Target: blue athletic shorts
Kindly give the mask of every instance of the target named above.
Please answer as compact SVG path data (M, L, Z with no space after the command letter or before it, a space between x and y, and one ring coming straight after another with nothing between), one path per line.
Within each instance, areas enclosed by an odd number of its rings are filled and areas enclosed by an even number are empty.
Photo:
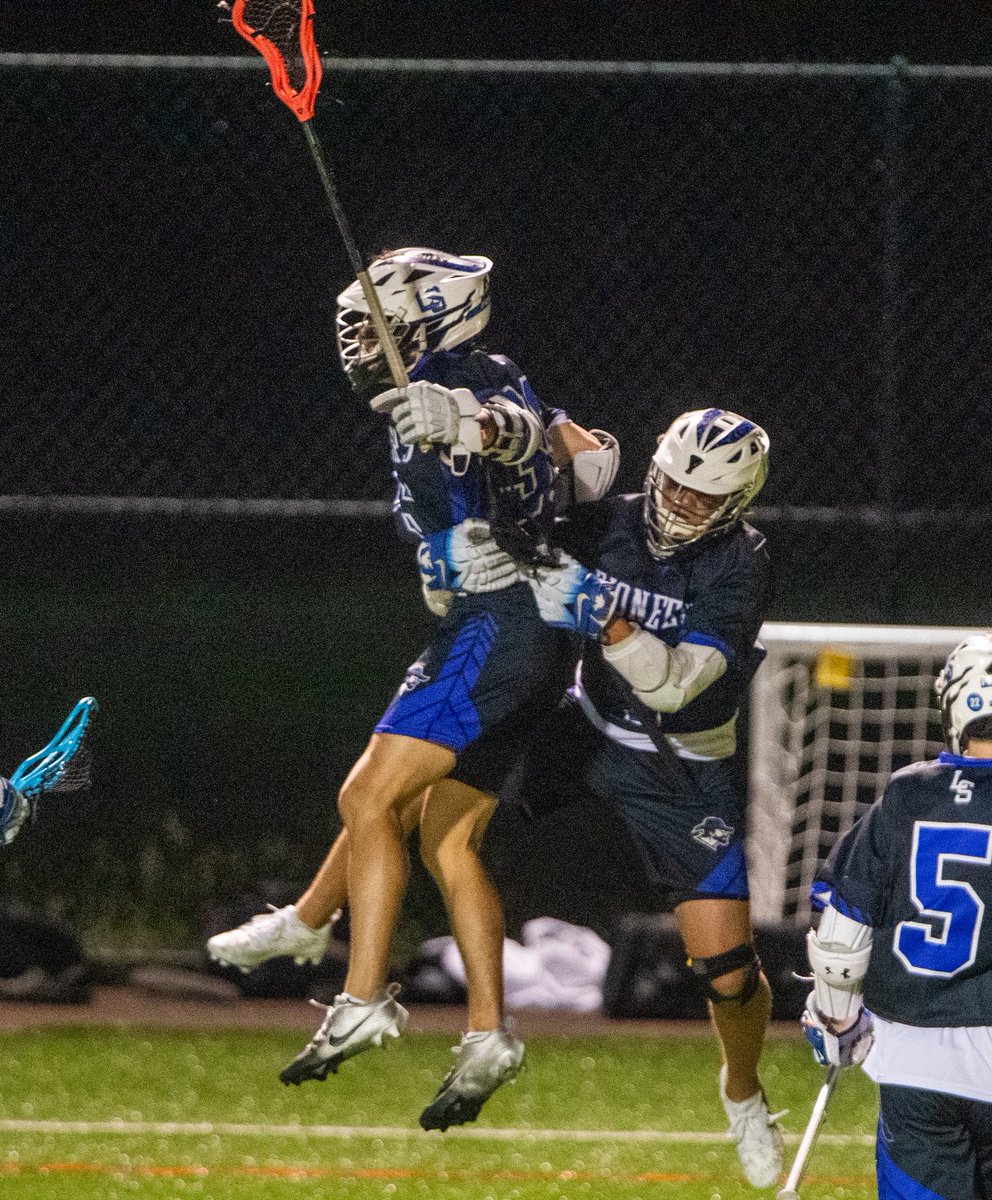
M456 596L429 646L408 669L403 683L375 728L376 733L398 734L446 746L459 757L450 777L484 791L496 793L533 729L553 711L570 683L579 646L576 637L542 623L529 585L521 583L500 591L477 596Z
M876 1147L876 1168L879 1200L992 1200L992 1104L921 1089L884 1084L880 1086L880 1111Z
M745 856L745 802L730 759L707 762L680 759L674 752L662 749L657 752L634 750L605 736L588 721L575 701L568 697L535 735L501 793L500 824L511 820L513 808L535 817L563 808L589 793L614 807L631 834L646 867L648 878L668 908L694 898L743 900L749 897Z

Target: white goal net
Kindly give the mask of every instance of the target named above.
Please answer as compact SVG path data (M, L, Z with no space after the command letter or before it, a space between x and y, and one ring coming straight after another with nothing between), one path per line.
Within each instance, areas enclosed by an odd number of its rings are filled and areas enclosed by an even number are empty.
M914 761L935 757L944 746L932 683L946 656L972 630L947 628L766 623L759 635L769 654L753 680L750 698L749 755L749 825L747 851L751 881L753 918L757 921L809 921L808 891L816 868L836 841L879 795L892 772Z

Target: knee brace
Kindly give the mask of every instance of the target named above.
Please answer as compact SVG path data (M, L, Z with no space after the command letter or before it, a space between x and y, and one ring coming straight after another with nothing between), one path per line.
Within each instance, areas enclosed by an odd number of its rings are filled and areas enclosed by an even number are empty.
M752 997L758 988L761 965L752 943L743 943L725 952L708 957L688 958L687 964L694 974L705 986L707 998L714 1003L737 1002L744 1006ZM744 969L744 977L741 987L736 993L729 995L719 992L713 985L713 980L738 969Z

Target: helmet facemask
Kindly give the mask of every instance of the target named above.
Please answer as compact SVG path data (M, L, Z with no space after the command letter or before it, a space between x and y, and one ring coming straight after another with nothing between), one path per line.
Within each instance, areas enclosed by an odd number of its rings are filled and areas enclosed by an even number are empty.
M341 364L355 391L364 399L370 399L393 384L388 362L380 344L378 334L367 311L339 308L336 317L336 336ZM424 330L387 315L387 320L401 358L408 372L414 367L426 348Z
M754 494L753 490L732 493L723 497L711 496L675 482L652 461L645 483L645 510L646 540L652 555L658 558L668 557L678 548L692 544L733 524L745 510Z
M653 556L662 560L678 550L729 528L740 519L761 488L767 475L768 436L758 425L725 410L713 409L682 414L660 438L645 481L644 519L647 547Z

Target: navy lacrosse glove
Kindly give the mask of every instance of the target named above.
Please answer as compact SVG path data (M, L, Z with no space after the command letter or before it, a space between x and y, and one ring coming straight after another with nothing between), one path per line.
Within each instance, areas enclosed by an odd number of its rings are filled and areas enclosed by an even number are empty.
M549 625L578 633L585 637L598 640L613 611L614 601L613 589L569 555L561 553L559 566L547 568L543 567L534 569L528 580L535 597L542 620Z
M835 1033L820 1016L815 1005L815 992L811 992L806 1001L806 1008L801 1017L801 1025L804 1037L811 1046L815 1060L822 1066L834 1065L844 1067L862 1063L870 1050L873 1038L873 1021L871 1013L862 1008L851 1027Z

